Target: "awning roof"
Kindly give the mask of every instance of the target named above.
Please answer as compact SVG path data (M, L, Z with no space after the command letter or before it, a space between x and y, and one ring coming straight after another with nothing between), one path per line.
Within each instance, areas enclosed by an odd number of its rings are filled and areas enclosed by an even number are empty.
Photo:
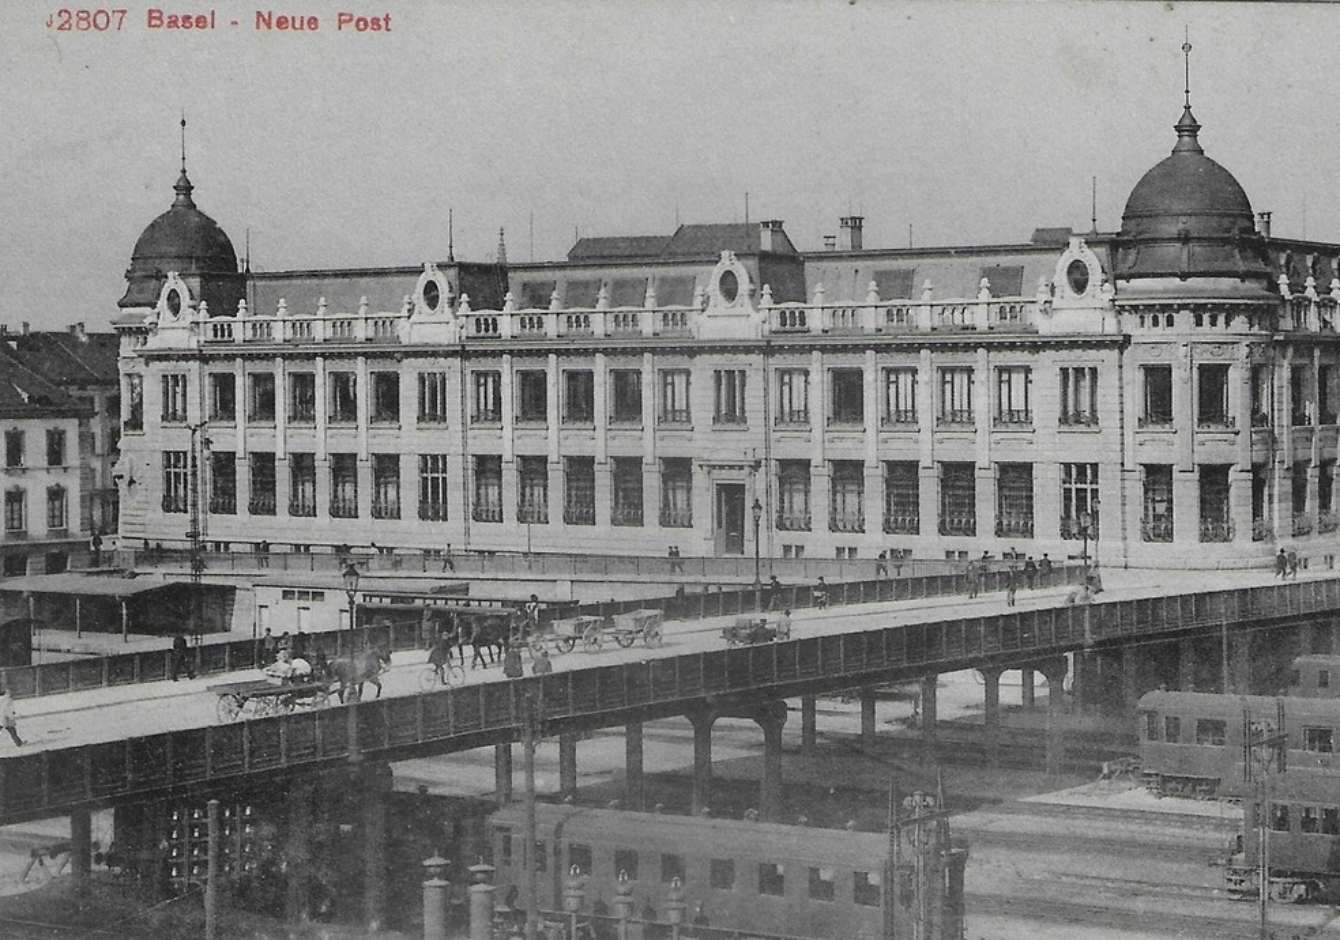
M0 580L0 592L46 594L61 594L125 598L171 587L187 586L190 582L176 581L166 581L153 578L127 578L85 575L76 573L37 575ZM224 587L218 584L211 587Z

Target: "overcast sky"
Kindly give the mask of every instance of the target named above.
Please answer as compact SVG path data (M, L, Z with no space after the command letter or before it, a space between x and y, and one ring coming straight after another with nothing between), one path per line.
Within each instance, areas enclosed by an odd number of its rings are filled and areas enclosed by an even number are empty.
M1115 229L1131 186L1172 147L1181 102L1183 26L1190 26L1192 98L1206 152L1234 172L1258 210L1273 210L1276 233L1340 240L1340 138L1333 56L1340 45L1340 7L1329 5L903 3L827 0L798 3L386 2L286 0L283 9L320 15L317 34L261 34L251 28L257 7L217 0L217 31L178 35L145 29L145 5L132 1L122 33L58 33L44 25L51 6L13 0L0 6L0 221L0 274L6 282L0 322L60 326L80 319L101 327L114 312L135 237L170 203L178 159L178 113L188 112L188 163L198 205L226 229L240 253L249 227L255 269L413 264L446 255L448 207L454 207L457 257L490 260L503 225L513 260L530 258L529 215L534 212L534 257L562 258L575 235L669 233L676 222L742 220L748 190L751 219L781 218L800 248L816 248L848 210L865 215L867 246L904 246L911 224L918 245L1021 242L1038 226L1089 227L1090 177L1097 175L1099 225ZM339 35L333 14L341 7L392 15L390 34Z

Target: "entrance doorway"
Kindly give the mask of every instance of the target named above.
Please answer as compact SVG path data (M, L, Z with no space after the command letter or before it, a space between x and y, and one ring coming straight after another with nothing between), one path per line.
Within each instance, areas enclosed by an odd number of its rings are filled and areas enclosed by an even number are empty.
M718 555L742 555L744 551L745 490L744 484L716 484L716 526L715 535L716 551Z

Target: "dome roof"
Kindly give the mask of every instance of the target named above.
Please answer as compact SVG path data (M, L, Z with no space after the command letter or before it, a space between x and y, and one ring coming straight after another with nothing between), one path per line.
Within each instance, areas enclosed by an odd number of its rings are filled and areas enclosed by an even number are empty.
M1261 243L1256 233L1252 208L1246 193L1228 170L1205 155L1198 139L1199 126L1188 104L1174 127L1179 138L1170 155L1148 170L1130 193L1123 215L1114 274L1119 281L1148 277L1237 277L1241 279L1267 278L1268 272Z

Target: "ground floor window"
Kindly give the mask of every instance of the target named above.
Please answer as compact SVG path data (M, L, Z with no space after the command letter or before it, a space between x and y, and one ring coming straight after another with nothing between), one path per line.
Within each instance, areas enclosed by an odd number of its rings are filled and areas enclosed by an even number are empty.
M565 462L564 522L570 525L595 525L595 473L593 457L566 457Z
M643 471L641 458L613 458L613 494L612 523L617 526L643 526Z
M1201 542L1229 542L1233 537L1229 496L1229 465L1207 465L1199 467L1200 538Z
M1173 489L1171 465L1147 465L1143 465L1143 495L1142 540L1148 542L1172 542L1174 537L1173 522Z
M810 491L810 466L808 461L798 460L783 460L778 462L778 504L777 529L784 531L808 531L811 526Z
M419 519L439 521L447 519L448 478L447 469L447 454L425 454L419 456L419 479L420 483L419 506Z
M830 512L829 527L831 531L846 532L864 532L864 475L862 462L856 461L833 461L831 466L830 489Z
M1062 465L1060 532L1063 539L1079 539L1084 537L1084 519L1088 518L1089 538L1096 539L1098 534L1098 495L1099 469L1097 464L1081 463L1067 463Z
M547 458L540 456L525 456L517 458L518 468L518 491L517 521L521 523L544 524L548 522L548 481Z
M1001 463L997 465L996 535L1004 537L1032 538L1034 533L1033 465L1029 463Z
M962 535L971 536L976 534L976 511L975 466L972 462L942 462L940 470L940 511L939 530L941 535Z
M503 517L502 502L502 488L501 457L496 455L476 455L474 459L473 474L472 520L484 522L501 522Z
M663 527L692 528L692 473L691 458L666 458L662 460L661 475L661 500L660 523Z
M885 511L883 528L886 533L916 535L920 533L920 516L919 467L915 461L888 461L885 465Z

